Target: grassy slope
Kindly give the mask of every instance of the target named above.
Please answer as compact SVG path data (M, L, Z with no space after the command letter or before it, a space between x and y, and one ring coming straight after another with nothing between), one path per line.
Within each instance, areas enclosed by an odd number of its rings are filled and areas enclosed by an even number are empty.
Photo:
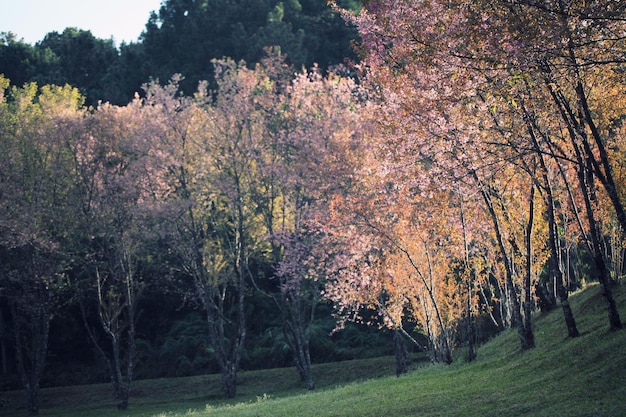
M227 404L219 397L219 379L213 376L137 382L135 395L131 400L132 410L125 412L112 411L114 402L106 395L110 389L109 385L43 390L41 415L94 416L116 415L123 416L413 416L626 416L626 330L609 333L603 301L596 285L574 296L571 301L582 336L576 339L567 339L560 310L535 318L536 349L521 352L516 332L511 331L501 335L479 349L479 360L469 365L458 359L452 366L421 366L409 374L400 378L385 375L393 375L393 358L319 365L314 370L318 386L316 392L303 392L293 368L242 373L236 401ZM626 286L616 290L622 320L626 321ZM24 415L23 410L10 412L12 407L0 408L0 415L15 416ZM3 398L11 404L17 399L0 392L0 404Z

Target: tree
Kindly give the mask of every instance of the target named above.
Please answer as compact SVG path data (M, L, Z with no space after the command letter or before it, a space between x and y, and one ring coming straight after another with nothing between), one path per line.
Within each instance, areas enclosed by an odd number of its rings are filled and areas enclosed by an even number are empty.
M2 32L0 35L0 73L13 82L14 85L21 86L27 82L33 81L36 71L34 67L36 64L35 52L32 46L16 39L15 35L11 33L6 33Z
M531 114L527 113L528 134L532 141L540 166L541 176L540 190L545 203L548 220L549 236L549 245L551 254L550 259L551 272L554 276L554 281L564 314L567 329L569 337L577 337L579 334L576 324L568 299L568 291L565 286L564 281L561 242L559 234L559 226L557 218L557 208L558 201L555 196L554 189L552 185L551 172L546 162L546 159L539 143L538 138L547 134L541 131L537 132L538 126Z
M149 76L157 79L166 80L176 73L183 74L185 78L180 87L188 94L192 94L200 80L207 80L215 87L213 68L208 64L214 59L230 58L237 62L242 60L252 66L264 59L266 47L278 47L295 68L305 67L310 69L316 62L324 70L331 66L342 63L345 58L356 59L349 43L356 35L353 29L346 26L337 13L321 0L306 1L290 0L285 1L269 0L240 0L226 3L215 0L194 1L186 0L170 0L163 3L158 12L152 14L141 37L141 42L147 61L145 68L144 79ZM349 6L356 7L353 1Z
M140 101L136 100L125 107L103 105L88 116L78 134L68 144L74 156L74 173L76 204L82 210L78 214L80 222L75 229L77 243L76 252L84 254L74 267L76 271L75 284L86 330L95 347L109 365L115 396L119 401L118 408L127 409L135 364L136 346L136 325L139 301L145 282L141 269L149 255L149 244L154 238L155 211L159 211L154 198L162 181L158 154L154 152L147 136ZM97 316L101 331L109 342L109 347L98 339L99 332L89 324L87 318L91 313ZM96 311L88 311L90 305L96 306Z
M494 19L494 25L511 34L510 51L494 45L489 57L492 61L505 63L520 72L527 74L533 85L542 101L536 102L532 112L521 115L525 117L530 114L537 125L537 114L552 113L557 119L543 119L541 125L554 126L554 120L560 120L565 142L551 142L549 152L554 157L574 164L578 174L578 188L583 199L588 225L589 244L605 299L611 329L617 329L622 327L613 299L606 257L606 252L603 248L601 227L604 222L594 206L599 201L595 191L595 181L603 186L606 198L611 204L617 219L623 226L624 208L613 176L614 162L610 161L605 146L607 134L615 116L624 112L623 100L616 95L610 104L604 98L604 90L613 91L622 82L613 77L613 72L623 65L623 58L619 50L623 48L624 37L618 34L624 22L616 16L623 15L624 9L607 3L596 9L583 2L571 1L561 1L539 7L534 3L522 1L513 5L502 5L515 19L500 18ZM598 98L597 85L603 85L602 98Z
M328 267L337 254L332 242L325 234L323 225L332 196L344 190L353 166L351 160L358 152L356 144L360 135L359 104L354 92L357 88L353 81L332 72L325 77L316 71L298 73L291 83L283 86L276 80L276 93L282 92L269 115L271 143L266 144L263 157L259 162L262 193L259 206L263 213L273 250L276 272L281 294L276 301L284 320L284 333L293 353L295 363L301 378L310 390L315 387L311 371L310 332ZM270 70L277 67L267 64ZM324 167L323 173L318 167Z
M589 226L592 249L607 303L612 328L620 327L611 300L606 264L601 255L601 222L597 221L597 194L593 193L594 176L603 186L618 218L622 210L611 175L614 163L605 158L603 140L596 125L602 121L607 132L612 122L597 115L622 114L620 99L612 106L598 98L593 112L588 104L595 95L591 86L601 78L610 91L618 82L613 81L612 72L622 61L619 51L623 42L619 31L622 8L609 5L601 12L579 2L559 2L541 5L529 2L473 3L469 6L440 2L412 3L388 1L369 2L366 10L351 19L359 28L367 58L364 68L375 92L385 104L378 118L387 131L405 139L393 148L410 161L406 167L421 162L431 166L429 175L441 175L455 183L474 184L483 196L484 209L489 213L507 278L504 287L508 289L514 319L518 316L516 303L517 257L523 255L521 242L525 241L527 261L532 258L533 207L529 207L526 239L514 238L523 230L509 220L516 217L507 212L518 204L520 193L508 201L503 186L506 177L499 174L520 169L530 177L519 184L534 182L545 192L545 176L538 175L538 158L554 157L560 165L574 163L581 174L576 186L585 204ZM567 296L561 297L569 333L575 335L573 318L567 311ZM521 325L521 315L518 322L522 346L531 346L527 325ZM523 281L526 290L532 277L532 264L527 263ZM569 142L558 142L547 131L564 133ZM531 140L539 134L548 144L538 147ZM600 66L610 70L607 77L600 77ZM560 176L565 188L572 185L567 177ZM527 312L530 291L525 290L525 306ZM558 258L558 247L553 244L552 257ZM546 198L547 212L554 209Z
M158 113L161 131L159 135L170 158L166 165L170 190L165 199L170 215L170 231L172 238L172 249L180 259L180 269L193 283L194 295L205 311L211 344L221 372L225 397L234 397L236 393L236 382L246 335L246 296L252 275L250 262L255 256L263 232L252 201L254 193L254 161L260 136L265 133L263 121L256 104L256 94L262 95L268 84L253 71L227 60L215 62L218 89L211 105L202 86L194 100L177 95L178 87L176 78L167 88L152 86L148 91L147 103Z
M416 200L406 205L422 212L432 206L432 199L428 194L450 201L450 196L462 187L461 195L481 194L486 217L477 219L476 229L491 227L499 244L494 248L485 248L498 251L503 263L506 278L502 285L508 292L506 299L515 324L520 326L520 340L524 346L531 346L520 315L517 287L519 278L513 265L522 246L517 243L511 247L520 226L507 220L505 224L500 217L513 218L507 211L508 202L499 185L514 172L513 167L505 170L508 159L494 153L483 134L491 125L488 118L484 129L476 129L471 121L478 121L477 113L485 109L475 91L485 80L460 67L454 60L429 49L429 45L420 41L416 36L429 37L431 19L442 19L436 6L431 10L420 9L420 14L409 14L411 9L401 9L408 14L394 14L399 11L388 5L377 11L390 13L391 20L382 19L383 26L377 26L373 17L370 22L366 11L356 20L359 27L372 32L362 32L365 43L372 41L365 74L379 103L375 108L373 117L382 133L375 145L379 157L365 163L380 172L381 181L370 188L370 195L376 192L391 195L390 200L406 194ZM417 277L429 277L424 282L424 293L431 301L436 299L432 282L440 281L446 276L445 267L432 276L429 257L435 258L438 236L432 226L445 223L441 213L432 212L432 221L426 222L418 216L395 214L409 223L403 227L427 228L414 232L422 235L424 261L419 261L406 244L396 244L397 248L406 255L411 265L424 265L416 269ZM423 323L438 323L443 331L447 327L437 303L433 301L429 308L433 315L424 317ZM465 257L457 240L451 255L458 259ZM376 226L395 243L398 232ZM388 36L375 30L389 30L392 43L379 39ZM442 345L443 358L448 357L445 341ZM387 212L376 207L367 211L374 213ZM402 33L407 27L408 20L412 29L407 33ZM405 208L393 210L393 213L406 212ZM493 258L493 272L497 263L497 258ZM395 219L391 218L384 223L393 223ZM433 337L439 333L431 331Z
M0 255L3 259L0 271L0 294L2 301L7 303L15 339L16 366L27 394L29 414L37 414L39 410L39 387L46 360L51 320L58 310L65 296L67 264L67 253L63 250L66 237L64 229L68 222L63 214L71 209L69 171L71 156L65 149L62 131L57 128L65 120L79 117L82 99L77 90L70 87L43 86L40 91L35 84L28 84L21 88L13 87L10 91L10 100L4 99L4 92L9 82L0 76L0 115L3 141L0 168L0 192L2 196L0 228Z
M108 85L107 74L116 64L119 59L119 53L112 40L104 40L94 37L91 32L74 28L67 28L61 33L51 32L46 35L43 40L36 44L35 49L41 53L51 53L55 57L54 65L41 74L40 82L60 85L69 84L79 89L86 98L86 104L95 106L100 101L108 101L112 98L112 92L116 87Z

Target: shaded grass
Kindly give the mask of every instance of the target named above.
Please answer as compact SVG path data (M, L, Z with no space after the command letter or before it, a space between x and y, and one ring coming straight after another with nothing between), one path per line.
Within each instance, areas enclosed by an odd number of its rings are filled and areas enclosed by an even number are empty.
M100 384L48 388L42 389L40 395L40 416L98 417L114 415L125 416L150 416L161 413L175 412L184 414L191 410L206 409L208 403L213 407L232 404L256 402L262 399L292 396L306 392L306 384L302 383L295 368L279 368L259 371L243 371L238 374L237 398L229 400L223 397L220 375L210 375L164 379L158 379L134 381L132 385L129 410L119 411L115 408L117 403L112 396L112 384ZM317 390L332 389L345 384L393 375L395 374L395 359L391 357L376 358L314 365L314 374ZM27 415L25 395L22 391L0 392L0 416L15 417ZM427 361L425 356L416 357L418 363Z
M110 394L110 385L43 389L41 416L103 416L107 415L176 417L182 416L415 416L626 416L626 331L609 332L606 312L597 286L592 286L570 298L582 337L568 339L561 311L535 316L535 335L537 348L521 352L516 331L505 332L480 348L478 360L468 365L457 359L451 366L439 365L419 366L406 376L395 378L393 358L382 358L318 365L314 369L318 390L307 393L293 368L241 373L237 399L229 401L222 400L219 376L209 376L135 382L135 392L131 400L131 410L119 412L114 409L114 401L102 393ZM626 288L618 287L616 296L622 319L626 319ZM25 415L23 409L5 415L0 407L0 415L14 416Z

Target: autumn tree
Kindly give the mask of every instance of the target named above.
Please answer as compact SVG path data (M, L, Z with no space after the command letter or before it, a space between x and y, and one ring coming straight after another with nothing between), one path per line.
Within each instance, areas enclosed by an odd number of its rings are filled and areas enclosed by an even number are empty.
M571 164L578 173L576 187L582 198L586 216L588 244L593 256L598 279L605 297L610 326L613 330L622 327L613 299L608 271L610 262L603 247L602 226L611 216L600 214L597 207L600 198L605 198L613 208L613 215L623 228L624 207L613 174L615 162L610 160L605 144L618 116L624 112L623 99L618 92L621 81L613 76L623 65L624 36L619 33L623 28L624 8L608 3L590 5L584 2L572 1L547 2L543 5L522 1L509 4L503 3L499 14L495 12L490 21L477 30L477 39L488 40L486 30L507 33L505 40L490 41L481 59L490 61L492 70L497 65L507 66L508 70L495 72L499 77L512 81L508 87L508 97L514 100L518 97L519 80L526 79L525 85L532 89L533 97L522 105L519 117L532 121L536 128L543 129L544 152L559 160L559 164ZM468 19L486 15L488 9L479 9L468 14ZM558 139L546 131L565 133ZM600 196L595 190L598 185L602 186L604 195ZM527 148L538 150L535 143ZM478 43L474 43L473 52L478 49ZM607 96L613 97L609 103Z
M531 336L521 319L518 286L522 283L513 264L523 257L521 244L510 245L520 234L520 225L505 221L501 217L513 219L505 193L500 187L514 168L504 169L508 160L496 155L484 141L483 130L476 129L472 124L478 112L485 109L476 93L470 87L478 85L484 78L477 79L471 72L461 70L436 52L432 52L415 38L416 32L402 33L408 20L427 37L431 27L427 26L431 20L440 18L438 9L434 7L426 13L410 15L407 7L397 10L388 4L380 9L392 14L390 20L382 19L379 27L376 18L363 13L354 21L370 33L364 33L364 43L372 48L365 74L372 88L372 96L378 100L373 117L380 133L372 141L377 155L365 165L382 179L370 189L408 202L413 199L408 206L417 213L432 207L432 195L449 198L457 192L459 186L464 187L460 195L480 195L472 202L494 207L476 221L495 231L496 248L486 248L499 254L491 260L505 259L501 268L493 267L492 272L502 271L504 280L501 287L507 291L507 312L512 316L512 322L520 328L520 340L524 346L532 346ZM435 272L429 260L442 245L433 243L443 238L435 231L444 229L428 229L437 224L444 224L443 210L439 213L433 212L431 222L418 221L422 214L395 215L409 223L404 228L428 226L426 230L413 232L425 243L419 254L425 258L418 272L417 277L428 277L424 282L443 282L446 276L446 255L460 260L464 258L462 247L457 243L450 255L439 254L441 270ZM434 285L426 285L423 300L433 300L430 310L435 321L425 316L423 322L436 323L442 329L447 328L439 307L445 303L435 302ZM410 264L417 265L415 253L409 257L407 245L395 244L407 257ZM397 231L391 232L381 228L390 241L397 242ZM443 357L448 357L446 343L447 335L442 339ZM386 211L376 208L368 210L375 216ZM487 127L492 126L492 120L486 119ZM407 210L396 208L395 213ZM424 55L415 54L416 49Z
M429 165L428 175L438 177L439 183L447 181L472 187L482 195L483 209L488 214L499 254L493 266L501 259L513 322L518 326L522 346L532 346L529 307L532 302L528 284L536 275L537 265L518 263L533 258L533 230L540 232L534 239L549 241L549 233L532 225L535 208L531 205L517 214L510 211L524 199L525 191L540 187L549 219L554 208L547 191L545 158L554 158L558 166L571 164L581 173L573 184L565 174L556 177L567 188L573 186L577 189L568 193L582 196L589 223L580 230L598 230L588 243L595 253L607 253L601 246L601 222L596 222L598 201L593 195L594 175L604 187L618 218L621 211L619 199L612 197L611 162L604 163L602 138L594 133L594 114L621 114L618 106L594 107L595 113L588 108L593 89L589 90L599 78L600 72L587 69L604 65L619 67L619 49L624 37L611 35L621 23L613 18L623 12L621 8L608 5L605 13L572 1L538 4L528 2L474 3L468 7L444 2L411 3L388 1L369 2L364 13L350 18L359 28L366 57L365 73L382 104L377 117L386 134L400 141L395 146L391 140L381 143L385 149L393 149L392 157L406 157L405 166ZM619 328L610 293L610 282L600 274L599 278L605 294L612 328ZM559 289L570 336L576 334L566 295ZM520 189L510 194L506 187L512 175L524 177ZM524 316L519 315L518 290L524 287ZM558 259L557 237L552 233L551 258ZM593 256L599 272L606 270L601 256ZM528 219L525 228L511 220L524 218ZM612 74L604 79L613 88ZM535 261L545 262L545 257L538 256ZM551 231L557 222L549 220Z

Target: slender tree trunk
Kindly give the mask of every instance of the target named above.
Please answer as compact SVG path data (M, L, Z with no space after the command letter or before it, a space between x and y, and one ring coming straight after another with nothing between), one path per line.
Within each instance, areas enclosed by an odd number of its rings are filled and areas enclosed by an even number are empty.
M439 361L447 364L451 364L453 360L449 337L447 328L445 324L434 293L434 286L433 271L430 252L425 242L424 241L425 251L428 263L428 275L431 279L429 284L422 275L418 274L421 278L424 285L428 293L439 327L439 333L436 337L437 352L439 353ZM412 261L412 265L417 269L416 265Z
M600 227L596 219L592 202L592 192L589 172L585 172L584 165L581 165L579 172L579 180L583 189L583 195L589 223L590 227L590 234L592 242L594 265L598 274L598 278L605 303L609 320L610 330L612 331L624 328L623 327L612 291L612 286L610 274L604 256L605 251L603 249L604 242L601 234Z
M473 284L475 272L473 267L470 264L469 245L467 236L466 221L462 194L459 193L460 200L459 203L463 236L464 254L464 266L466 278L466 287L467 292L466 305L467 335L468 343L468 362L471 362L476 359L475 335L472 308Z
M99 346L85 319L84 309L81 304L82 314L91 339L99 351L105 358L109 364L115 398L119 401L117 407L121 410L127 410L134 365L135 345L135 310L137 301L135 291L134 275L128 254L123 254L120 260L122 270L121 287L117 289L120 299L108 299L105 286L106 278L101 276L98 268L96 266L97 289L100 324L109 338L111 345L111 351L110 358ZM125 332L122 327L129 327Z
M308 390L314 390L315 386L312 376L309 343L308 339L305 333L304 327L297 321L291 321L285 322L285 324L283 328L284 334L293 354L295 364L301 380L306 383Z
M530 203L529 210L529 217L527 227L525 232L526 248L526 273L524 279L524 300L523 304L524 318L524 335L527 345L527 349L533 348L535 346L534 335L532 328L532 304L533 302L531 290L532 286L532 276L533 248L533 244L532 237L534 225L534 197L535 189L534 185L531 185L531 191L529 199Z
M561 92L554 89L548 70L548 76L545 81L547 88L565 123L569 134L570 142L576 156L578 179L579 186L584 200L586 215L589 225L589 232L591 243L589 247L593 255L594 263L608 315L610 330L617 330L623 328L612 292L610 274L606 263L603 239L600 226L595 217L595 211L593 205L595 201L594 174L602 176L602 173L591 149L584 127L584 122L589 123L592 130L596 130L588 108L580 82L577 85L577 92L581 109L580 121L570 106L568 101ZM619 217L622 213L621 223L623 219L623 208L620 203L616 205L616 201L612 201ZM606 189L606 175L610 175L610 164L608 170L601 179ZM614 184L609 184L609 188L614 187ZM612 190L607 189L610 195ZM600 152L604 149L600 146ZM604 160L608 164L608 159Z
M528 340L525 327L522 318L520 310L520 305L518 296L513 279L515 275L512 264L512 260L508 254L502 233L500 221L496 212L489 192L482 183L474 171L474 178L480 186L480 191L488 209L493 223L494 229L505 267L506 273L506 280L507 294L510 301L510 312L512 320L512 325L516 326L519 335L521 347L524 350L530 349L533 345L532 341Z
M308 326L313 322L315 316L316 302L316 298L308 308L304 298L303 281L294 287L296 288L289 289L285 288L281 289L282 303L278 303L280 309L284 319L283 330L286 340L292 352L295 364L301 380L306 383L308 390L314 390L315 386L312 375L310 351L310 342L309 337L306 332Z
M468 363L473 361L477 358L476 346L475 325L474 325L472 301L473 293L473 286L472 279L468 279L467 288L467 303L466 307L467 327L468 349Z
M567 45L567 53L576 82L572 85L576 93L576 106L579 110L576 118L569 102L559 90L558 96L559 100L555 100L563 118L567 124L573 144L576 148L575 138L578 137L584 150L588 157L588 164L587 169L593 172L603 186L613 206L617 219L621 226L622 233L626 233L626 212L613 176L611 163L605 145L604 140L597 126L588 102L581 72L582 67L576 51L575 39L571 32L571 17L568 11L568 7L566 1L560 0L559 7L561 24L566 33ZM589 129L593 140L593 144L588 138L585 124ZM591 148L595 144L599 158L599 162ZM554 88L549 84L548 88L553 97L555 96ZM546 73L551 74L551 69L547 67ZM571 135L574 129L576 135Z
M564 317L565 322L569 337L578 337L580 334L577 328L576 322L568 298L568 291L564 284L564 276L562 268L560 241L558 235L558 227L556 220L554 198L552 194L552 189L548 176L544 173L544 180L546 183L546 188L548 212L549 242L551 253L552 270L554 271L555 277L554 276L557 291Z
M429 333L429 337L432 343L434 360L438 362L443 362L447 364L451 364L453 360L448 331L444 323L434 292L432 276L433 278L433 273L431 264L430 253L424 241L426 256L428 260L428 276L431 277L430 284L421 272L408 251L400 246L396 245L407 257L413 268L418 272L423 288L429 296L426 298L424 293L422 293L423 303L425 311L427 326ZM438 324L439 328L439 333L431 328L433 324L431 315L427 300L429 301Z
M233 398L236 394L236 382L237 374L228 357L227 350L224 345L227 341L223 330L223 326L220 322L219 312L215 313L211 310L219 308L210 304L206 304L205 307L207 314L207 321L211 346L213 347L222 378L222 384L223 392L226 398Z
M137 295L135 292L134 275L130 258L127 258L127 265L129 269L126 273L126 291L128 324L125 361L125 374L122 387L122 394L119 409L124 410L128 409L128 404L133 377L134 367L134 362L136 351L135 312L137 300Z
M431 312L428 306L425 290L422 288L422 293L420 297L422 302L422 306L424 313L426 334L429 343L428 350L430 353L430 358L432 363L436 363L438 360L438 356L437 347L435 341L435 335L432 326Z
M535 133L537 126L534 118L525 110L529 133L542 170L542 174L548 218L549 240L548 239L551 254L550 261L554 275L556 291L560 301L564 316L564 318L569 337L577 337L580 335L576 325L575 319L568 298L568 291L564 284L563 263L561 259L561 248L556 217L555 199L553 193L552 185L543 153L540 148L539 142Z
M87 318L87 313L85 307L84 296L79 290L75 290L80 294L78 295L79 305L84 326L90 340L102 359L106 362L107 365L113 382L114 369L115 369L112 361L110 357L104 350L100 343L99 343L94 330L89 324ZM114 383L114 392L116 396L117 396L115 387Z
M487 307L486 309L492 322L498 331L502 331L505 327L501 320L499 320L494 316L493 312L496 308L491 304L491 297L488 298L484 288L480 280L477 280L478 289L483 301ZM499 317L502 318L502 314L500 311ZM486 284L491 285L487 281Z
M422 301L426 318L427 329L429 338L432 344L433 352L432 360L451 364L453 360L448 330L444 322L434 291L434 276L430 251L427 242L422 239L422 243L424 247L424 252L427 258L428 270L424 273L415 262L410 252L393 238L389 237L386 233L382 233L398 250L404 254L412 267L416 272L422 284ZM433 311L439 327L439 333L434 329L431 314L429 311L428 300ZM370 224L377 232L381 232L381 230ZM424 294L424 290L428 293L428 297Z
M235 319L229 335L225 334L223 320L224 306L215 304L211 301L207 301L205 307L207 314L207 319L211 346L213 347L222 378L223 391L226 398L234 398L236 395L237 377L245 333L240 327L242 323L242 319L238 318ZM242 296L238 296L237 315L243 314Z
M119 333L115 329L114 334L111 334L111 341L113 356L113 363L114 371L112 376L115 396L119 401L117 407L121 410L125 410L128 405L128 394L123 380L122 367L121 348L119 338Z

